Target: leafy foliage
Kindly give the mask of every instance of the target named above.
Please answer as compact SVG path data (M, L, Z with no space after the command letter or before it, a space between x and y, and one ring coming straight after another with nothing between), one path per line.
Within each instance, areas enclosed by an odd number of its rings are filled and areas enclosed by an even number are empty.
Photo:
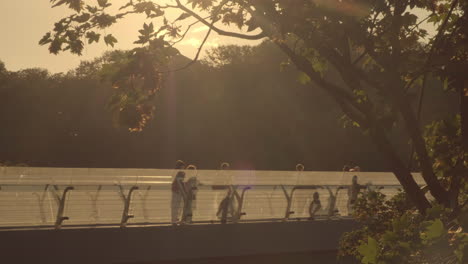
M367 243L364 243L359 246L357 250L363 256L362 261L363 264L372 264L377 262L377 256L378 248L377 241L369 236Z
M227 65L234 65L249 64L253 61L248 61L255 54L254 48L247 46L226 45L228 46L221 46L213 49L207 52L207 57L204 61L211 66L215 67L219 67Z
M434 168L443 183L448 187L458 185L451 193L455 203L461 205L453 209L448 209L436 204L426 212L425 216L418 214L411 202L403 192L387 201L383 193L370 191L362 194L356 203L355 218L366 227L359 230L346 234L341 244L341 255L352 255L362 260L363 263L392 263L396 262L413 263L437 263L437 261L450 261L446 263L461 263L464 256L463 252L468 248L466 228L467 201L466 166L461 164L467 161L461 146L461 140L459 116L455 116L453 119L438 121L426 126L425 137L431 157L435 159ZM374 245L369 239L375 239L378 245L377 256L373 252Z
M460 115L457 115L452 118L433 122L427 126L424 134L426 143L429 147L429 154L434 161L433 167L439 177L447 188L456 185L462 186L467 184L466 176L468 172L468 153L465 152L463 148L463 139L461 134L460 119ZM457 190L453 190L455 195Z
M340 245L341 249L340 256L350 255L354 256L364 264L373 263L462 263L463 249L468 245L466 241L467 233L462 231L461 222L457 220L449 220L450 210L445 210L440 206L436 205L424 216L417 214L414 207L409 205L406 195L402 192L387 201L384 194L377 191L369 191L361 195L355 208L355 218L362 224L362 228L344 235ZM451 230L447 229L449 225Z
M0 87L1 87L5 84L7 80L7 76L8 72L7 71L4 63L0 60Z
M113 87L116 91L110 101L108 105L111 110L114 114L114 121L117 126L121 126L128 127L130 131L141 131L146 125L149 120L153 117L155 109L154 103L154 99L163 82L163 77L161 73L166 68L164 67L172 57L178 54L177 50L165 45L164 41L153 40L149 47L137 48L114 57L104 65L101 75L104 79L110 81Z

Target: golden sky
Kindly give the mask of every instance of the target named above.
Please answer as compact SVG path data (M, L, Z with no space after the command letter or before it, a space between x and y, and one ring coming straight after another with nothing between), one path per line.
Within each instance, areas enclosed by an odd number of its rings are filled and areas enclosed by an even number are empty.
M54 23L71 12L68 8L64 7L51 8L50 0L0 0L0 37L0 60L4 62L8 70L15 71L20 69L36 67L46 68L52 72L65 72L77 66L81 60L91 59L100 55L107 50L113 50L102 43L86 45L82 56L73 55L67 52L56 55L50 54L46 46L41 46L37 43L45 33L52 30ZM104 31L105 34L113 33L119 41L115 46L116 49L130 49L136 46L132 43L137 39L138 31L145 21L143 15L130 17ZM195 26L191 34L186 36L185 40L176 47L186 56L193 57L199 44L208 30L200 24ZM220 36L213 32L205 46L208 49L215 46L225 44L249 44L253 42ZM127 2L127 0L110 0L116 7ZM95 3L95 0L86 0L86 2Z
M71 12L67 7L51 8L50 0L0 0L0 60L4 62L8 70L15 71L21 69L35 67L45 68L54 73L59 72L65 72L77 66L81 60L87 60L99 56L105 51L111 49L102 43L86 45L82 56L73 55L67 52L56 55L50 54L46 46L40 46L38 42L44 34L52 29L54 23ZM137 39L138 31L145 21L144 16L133 15L101 33L115 35L119 41L115 46L116 49L130 49L136 46L132 43ZM185 39L176 46L183 54L189 57L194 57L196 50L207 31L207 27L197 24ZM205 50L222 44L235 44L242 45L260 43L244 40L220 36L213 32L205 46ZM110 0L117 8L129 0ZM179 13L173 9L173 13L168 15L173 18L177 17ZM89 3L96 3L96 0L84 0ZM159 0L158 2L169 1L173 0ZM416 11L419 15L424 14Z

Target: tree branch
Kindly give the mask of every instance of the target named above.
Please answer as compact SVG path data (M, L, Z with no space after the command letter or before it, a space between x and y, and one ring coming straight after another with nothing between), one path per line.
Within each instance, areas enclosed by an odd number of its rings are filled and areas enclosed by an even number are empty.
M364 126L368 126L369 121L366 119L366 115L362 113L361 105L357 104L354 99L353 95L347 92L334 84L327 81L321 77L319 73L315 71L309 61L302 57L294 53L286 44L276 41L275 44L290 58L297 68L305 73L317 84L322 87L327 88L323 90L328 92L337 102L345 113L349 113L349 116L361 125Z
M195 56L192 60L184 66L173 70L169 70L168 72L175 72L183 70L189 67L195 63L197 61L202 50L204 45L209 37L213 29L213 26L216 21L216 17L218 13L221 9L223 5L227 2L227 0L223 0L220 4L220 5L216 7L214 11L214 15L212 16L212 20L208 27L209 27L208 31L199 47ZM189 27L196 23L196 22L192 24ZM176 2L180 3L178 0ZM185 35L187 31L183 34ZM202 22L199 20L198 20L198 21Z
M220 35L238 38L250 40L258 40L266 37L264 33L262 32L258 34L254 35L249 35L233 32L223 30L218 28L214 26L214 23L210 23L204 19L199 15L185 6L179 1L181 0L176 0L177 6L184 11L194 17L198 20L205 25L209 27L218 34Z
M429 56L423 68L429 66L432 61L433 56L437 46L444 31L450 17L455 7L458 3L458 0L454 0L451 5L450 9L441 26L434 40L434 42L429 52Z
M199 56L203 48L203 47L206 42L212 31L212 30L210 27L202 42L198 48L197 52L194 58L189 62L185 65L179 68L172 70L170 70L163 73L174 72L175 72L183 70L189 67L198 61ZM158 73L162 73L164 72L160 72Z
M380 11L375 13L373 18L372 21L371 30L370 28L369 36L367 42L372 36L373 32L375 28L375 24L378 16L380 13ZM361 55L352 62L353 65L357 64L364 56L368 53L366 47L365 49Z
M196 21L187 26L186 30L185 31L182 35L178 40L171 43L171 46L173 46L178 43L182 41L191 28L193 26L198 23L200 23L199 19L198 21L197 19ZM210 17L207 17L204 19L208 18Z
M341 89L333 84L324 80L319 74L315 72L309 62L304 58L293 53L289 47L283 43L277 41L276 43L291 59L298 69L306 73L309 77L326 91L332 95L346 115L364 127L368 128L371 134L373 140L377 146L388 159L392 167L392 171L403 186L403 187L417 207L420 212L424 214L426 209L430 207L429 203L422 192L408 169L404 165L393 148L384 131L379 124L373 117L371 112L361 109L362 105L356 104L352 96L350 97L348 93L342 94Z

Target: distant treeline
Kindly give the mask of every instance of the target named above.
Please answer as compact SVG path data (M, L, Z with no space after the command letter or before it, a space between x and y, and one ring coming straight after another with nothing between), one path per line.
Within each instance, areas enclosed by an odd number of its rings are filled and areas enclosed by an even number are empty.
M303 85L297 81L298 72L290 67L280 67L287 59L270 43L264 43L256 47L225 46L213 50L207 60L193 65L186 70L167 74L166 84L155 101L156 114L144 131L130 133L126 127L117 127L107 105L114 90L109 83L101 80L99 72L110 53L93 61L83 62L78 68L65 74L51 74L45 69L27 69L14 72L8 71L0 62L0 162L33 166L170 168L178 158L204 169L215 169L224 161L230 162L235 169L293 170L297 163L303 163L307 170L340 170L345 163L353 162L365 170L387 170L386 164L365 135L358 129L344 126L341 113L335 104L320 88ZM445 93L435 82L425 92L422 119L423 124L455 112L458 104L454 96ZM393 132L393 140L402 155L409 155L408 139L397 126ZM175 59L175 64L183 64L188 60L182 56ZM332 69L326 74L331 78L335 78ZM412 91L415 103L419 91Z

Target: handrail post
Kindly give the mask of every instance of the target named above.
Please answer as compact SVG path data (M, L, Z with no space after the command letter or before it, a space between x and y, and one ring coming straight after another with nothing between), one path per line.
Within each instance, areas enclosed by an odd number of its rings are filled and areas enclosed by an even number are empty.
M246 187L244 187L242 191L240 197L237 191L237 189L234 189L234 194L238 202L238 206L236 214L234 219L234 222L238 222L241 218L241 217L247 213L243 212L242 212L244 201L245 193L246 191L251 189L250 185Z
M60 229L64 220L68 220L70 218L66 216L63 216L65 205L66 200L66 196L69 191L74 190L74 186L67 186L63 192L61 196L56 192L60 190L59 189L57 185L54 185L55 195L56 200L58 204L58 208L55 225L55 229Z
M328 190L329 194L329 200L327 212L327 219L331 219L332 217L336 215L337 210L336 207L336 203L338 195L338 192L343 188L342 186L338 186L334 195L329 186L324 187Z
M40 215L42 223L46 223L46 218L44 209L43 202L45 198L46 193L49 186L49 184L46 184L44 189L42 192L42 194L38 194L37 192L32 192L34 193L32 194L37 196L37 198L39 209Z
M292 200L294 192L296 188L297 187L293 187L290 194L289 195L284 185L281 185L281 187L285 196L287 203L286 211L285 212L285 216L283 220L286 221L289 219L290 215L296 213L293 211L291 211Z
M129 210L131 202L132 194L134 190L138 190L140 188L137 186L132 186L129 191L127 195L124 194L123 186L119 185L120 193L122 199L124 203L124 207L121 220L120 226L121 228L125 228L129 219L134 217L134 215L130 215L129 212Z

